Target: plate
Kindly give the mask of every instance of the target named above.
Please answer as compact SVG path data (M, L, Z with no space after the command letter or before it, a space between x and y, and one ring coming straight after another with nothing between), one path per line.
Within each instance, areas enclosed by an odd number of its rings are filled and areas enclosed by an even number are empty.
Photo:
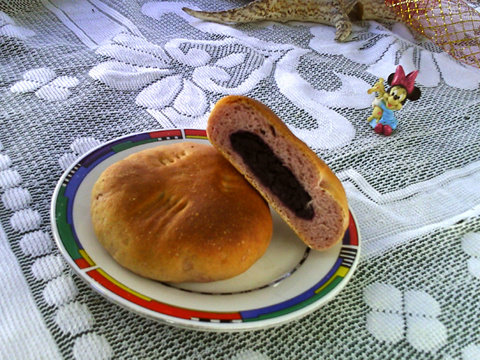
M133 134L113 140L94 149L77 160L63 175L55 189L51 206L51 218L53 234L60 251L80 277L96 291L115 303L139 314L177 326L200 330L225 331L255 330L285 323L306 315L328 302L348 283L358 263L360 239L354 216L350 211L350 223L342 242L324 252L313 251L304 245L280 217L273 212L274 231L271 243L264 255L246 272L231 279L207 283L185 283L179 284L163 283L141 277L122 267L105 251L96 238L90 218L90 196L93 185L107 167L131 154L148 148L186 141L209 143L204 130L190 129L172 129Z

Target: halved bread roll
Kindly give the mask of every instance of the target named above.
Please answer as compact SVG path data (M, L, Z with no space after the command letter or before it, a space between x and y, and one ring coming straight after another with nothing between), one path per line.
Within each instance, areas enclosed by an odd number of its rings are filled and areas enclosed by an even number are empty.
M91 213L94 230L99 241L118 263L139 275L160 281L175 282L206 282L230 278L245 271L263 255L269 245L273 228L270 210L267 203L249 183L230 164L212 145L189 142L184 142L143 150L109 166L101 175L95 184L91 196Z
M342 239L349 222L349 211L345 191L340 181L326 164L303 142L294 135L275 113L262 103L244 96L227 96L217 103L211 113L208 121L207 134L210 141L247 179L290 226L307 246L317 250L328 249Z

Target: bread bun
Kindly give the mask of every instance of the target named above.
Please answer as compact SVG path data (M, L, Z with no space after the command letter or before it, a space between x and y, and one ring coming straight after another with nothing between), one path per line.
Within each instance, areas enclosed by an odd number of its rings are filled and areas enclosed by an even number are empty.
M272 219L268 205L258 193L230 164L216 149L209 145L190 142L183 142L140 151L108 167L94 185L91 198L91 213L94 230L100 242L116 261L128 269L142 276L165 282L205 282L230 278L245 271L263 255L269 244L272 233Z
M210 141L246 178L254 186L306 244L313 249L322 250L329 248L342 239L349 222L349 214L346 196L342 184L331 170L308 146L295 136L281 120L264 104L244 96L227 96L217 103L211 113L208 121L207 134Z

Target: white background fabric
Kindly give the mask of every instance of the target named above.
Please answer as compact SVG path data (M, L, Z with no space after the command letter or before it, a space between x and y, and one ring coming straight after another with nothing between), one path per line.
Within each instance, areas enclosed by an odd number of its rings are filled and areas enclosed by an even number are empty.
M0 1L0 314L0 358L9 359L295 359L480 359L480 71L458 62L399 23L367 22L355 24L349 42L334 42L334 27L300 22L285 24L270 22L230 26L199 21L182 12L181 7L215 10L241 5L244 1L189 2L159 1L42 0L38 1ZM362 259L356 274L346 288L330 303L303 319L277 328L250 333L230 334L204 333L178 329L139 317L104 300L80 280L63 260L52 239L49 217L50 197L63 171L80 155L103 142L136 131L178 127L205 128L209 112L217 100L228 94L248 95L269 105L301 139L329 164L343 182L362 235ZM397 114L399 127L390 138L375 134L367 123L373 97L366 92L381 77L387 78L400 63L407 72L419 69L417 84L423 93L419 101L409 102Z

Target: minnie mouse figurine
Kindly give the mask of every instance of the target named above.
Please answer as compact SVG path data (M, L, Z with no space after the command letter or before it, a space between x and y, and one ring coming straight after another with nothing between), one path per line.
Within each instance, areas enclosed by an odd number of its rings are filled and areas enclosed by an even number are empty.
M383 84L385 79L380 78L374 86L367 91L369 94L377 91L378 95L374 100L372 104L373 108L372 114L368 117L367 121L377 134L383 134L387 136L391 135L393 131L397 128L398 121L394 115L394 111L401 110L407 99L413 101L418 100L421 94L420 90L414 85L415 80L418 74L418 70L412 72L405 76L404 70L402 66L398 65L395 73L389 75L387 82L391 87L386 92Z

